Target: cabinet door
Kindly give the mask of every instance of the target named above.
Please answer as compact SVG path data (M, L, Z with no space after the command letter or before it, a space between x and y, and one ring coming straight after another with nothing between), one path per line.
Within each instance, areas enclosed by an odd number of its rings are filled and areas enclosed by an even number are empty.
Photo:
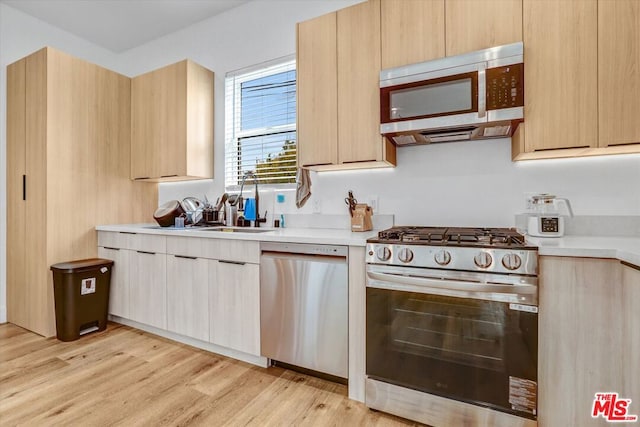
M129 266L130 256L130 251L123 249L104 247L98 247L98 257L115 261L111 273L109 300L109 314L115 315L125 318L130 318L129 303L129 286L130 270Z
M640 324L640 311L638 308L638 301L640 301L640 266L628 264L622 264L622 284L623 288L621 310L623 314L623 335L622 340L625 345L624 351L622 355L623 359L623 364L621 372L623 372L623 383L619 392L623 398L633 398L633 414L640 415L640 366L638 362L638 355L640 355L640 332L638 328Z
M187 133L186 110L187 106L186 61L178 63L133 78L131 85L131 123L132 129L131 152L131 179L152 178L174 175L184 175L186 171L186 137Z
M383 160L383 142L380 132L380 110L379 73L381 69L380 22L380 0L371 0L337 11L338 121L338 160L340 164Z
M382 0L381 7L381 60L383 69L416 63L438 58L445 57L445 28L444 24L445 16L444 0Z
M523 31L522 0L446 0L445 4L446 14L446 55L451 56L501 45L522 41Z
M166 254L139 251L130 251L130 319L162 329L167 329L166 307L167 303L166 292Z
M526 135L525 148L526 152L576 147L596 147L598 131L597 102L597 0L567 1L545 0L523 0L525 76L526 85L525 122Z
M69 146L59 146L50 137L58 131L61 124L59 118L64 115L52 116L50 113L52 106L60 106L50 99L50 86L54 84L49 67L51 57L57 55L50 48L44 48L26 58L26 209L23 214L28 217L24 242L27 252L25 256L26 287L27 303L26 307L29 323L28 329L46 337L56 335L52 274L49 268L54 263L71 259L81 259L89 256L86 252L60 253L60 246L73 247L78 243L78 252L87 247L85 236L94 234L92 225L90 233L81 227L71 230L70 220L63 223L54 213L63 211L53 209L56 203L48 194L64 193L59 199L65 199L67 195L73 193L68 187L61 187L57 175L61 166L50 159L49 154L57 149L64 152ZM64 228L69 234L63 234L64 244L55 240L54 228L57 234ZM46 206L48 215L28 215L28 213L39 212ZM67 99L75 98L79 91L67 91ZM83 201L82 196L77 196L73 202ZM91 255L95 254L96 246L94 241Z
M170 331L205 341L209 341L209 294L208 271L209 261L202 258L168 255L167 260L167 327Z
M297 118L298 164L302 167L314 165L336 164L338 160L337 109L337 93L336 13L332 13L301 23L297 25L297 99L298 111Z
M599 146L603 147L623 144L640 143L640 2L636 0L599 0L598 5L598 114Z
M26 242L25 244L27 211L25 198L26 162L26 59L7 66L7 176L7 279L7 318L9 322L30 329L30 308L26 276L27 272Z
M209 267L209 299L210 321L210 341L215 344L254 355L260 355L260 298L259 265L211 260Z
M625 295L625 288L621 283L620 263L615 260L585 258L541 257L539 299L539 384L538 421L541 426L602 426L603 420L590 418L595 393L615 391L621 393L628 378L638 379L637 352L629 359L631 349L623 334L630 327L625 325L626 320L635 320L633 335L637 333L637 307L631 307L637 301L638 291L633 303L628 301L632 294ZM638 394L622 396L626 398L635 398Z

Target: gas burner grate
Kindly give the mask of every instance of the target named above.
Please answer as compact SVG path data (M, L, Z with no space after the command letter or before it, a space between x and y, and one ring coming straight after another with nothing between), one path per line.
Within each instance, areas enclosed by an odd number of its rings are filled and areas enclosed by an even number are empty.
M429 244L452 245L495 246L521 246L525 244L525 239L523 235L516 230L511 228L482 228L460 227L453 228L439 227L427 227L401 226L378 232L378 241L393 241Z

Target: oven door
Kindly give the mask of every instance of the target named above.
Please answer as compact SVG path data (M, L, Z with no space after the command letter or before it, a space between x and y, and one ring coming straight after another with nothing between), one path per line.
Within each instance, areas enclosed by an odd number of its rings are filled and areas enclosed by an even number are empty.
M535 419L537 402L537 306L516 302L530 296L532 284L509 285L461 280L445 277L437 270L368 266L366 330L366 373L370 378L421 391ZM500 286L512 286L503 291Z

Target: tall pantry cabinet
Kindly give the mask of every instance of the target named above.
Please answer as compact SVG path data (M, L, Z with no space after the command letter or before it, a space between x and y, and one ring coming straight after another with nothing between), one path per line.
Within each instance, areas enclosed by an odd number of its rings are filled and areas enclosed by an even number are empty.
M97 253L96 224L112 223L149 222L157 205L157 186L130 181L130 78L49 48L44 48L8 66L7 76L7 321L45 336L55 336L55 324L52 275L48 267L58 262L95 257Z

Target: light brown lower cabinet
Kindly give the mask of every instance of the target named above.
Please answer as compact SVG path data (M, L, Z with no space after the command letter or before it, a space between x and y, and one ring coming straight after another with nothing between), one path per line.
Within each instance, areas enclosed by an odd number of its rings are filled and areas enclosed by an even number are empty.
M634 403L630 408L632 413L640 414L640 324L640 311L637 305L640 300L640 270L621 264L619 260L541 256L540 260L539 315L539 387L538 422L541 427L570 426L601 426L607 424L603 418L592 419L592 410L595 394L601 392L618 392L621 398L631 398Z
M129 303L129 265L130 251L125 249L109 247L98 247L98 257L115 261L111 273L109 303L108 313L125 318L130 318Z
M161 329L167 329L167 287L166 272L167 254L138 250L130 252L129 266L130 294L130 318L135 321Z
M189 237L167 237L149 234L99 231L98 236L98 252L101 257L114 260L110 294L109 314L124 319L216 345L233 351L256 357L260 357L260 307L259 242Z
M209 260L202 258L174 255L167 255L167 330L204 341L209 341L209 288L208 284L209 270Z
M622 263L622 283L623 289L621 310L623 313L623 333L624 352L622 353L623 363L623 369L631 367L630 371L622 371L623 376L620 394L624 397L633 398L633 403L631 409L633 414L637 415L640 423L640 266Z
M217 260L209 260L209 297L210 341L215 344L254 355L260 355L260 280L259 265L233 261Z

